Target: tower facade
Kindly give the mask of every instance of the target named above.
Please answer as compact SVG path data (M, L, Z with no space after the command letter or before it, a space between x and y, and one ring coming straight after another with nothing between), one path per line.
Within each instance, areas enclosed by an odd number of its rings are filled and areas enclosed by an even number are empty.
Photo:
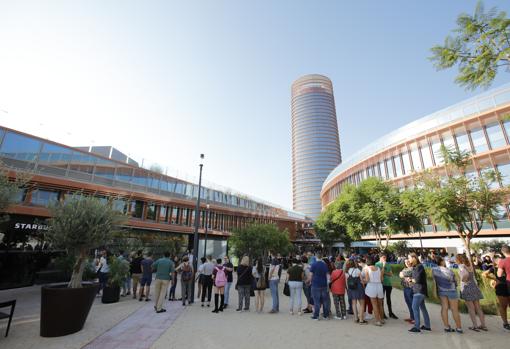
M329 78L316 74L310 74L297 79L292 85L291 91L292 143L293 209L306 215L315 220L321 212L321 203L320 194L323 183L331 171L341 163L341 157L338 128L332 84Z

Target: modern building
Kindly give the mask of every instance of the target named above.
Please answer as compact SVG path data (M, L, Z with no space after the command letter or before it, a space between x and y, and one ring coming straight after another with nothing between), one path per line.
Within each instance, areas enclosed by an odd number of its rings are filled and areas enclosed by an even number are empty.
M366 178L375 176L390 182L401 188L413 185L414 174L427 168L446 176L446 172L439 155L440 145L452 146L462 151L469 151L472 155L466 176L478 176L488 169L497 169L503 176L499 185L510 186L510 83L482 94L414 121L369 144L354 154L331 172L325 181L320 195L323 208L336 199L347 183L357 184ZM463 247L455 232L448 231L428 220L425 228L426 232L422 234L424 247L441 247L461 250ZM499 238L510 239L509 205L505 205L498 208L499 216L494 224L486 223L479 235L480 239ZM398 234L393 239L407 239L412 246L419 247L417 234L406 235ZM368 247L374 245L373 237L367 236L358 245Z
M9 220L0 224L0 289L6 285L21 285L33 282L34 270L49 262L34 262L34 252L46 249L40 240L46 227L45 220L51 215L48 206L53 202L65 200L76 193L96 196L119 211L127 214L128 218L123 228L126 237L151 241L155 244L179 236L190 249L193 245L194 213L198 191L198 185L143 168L113 148L106 147L102 149L74 148L0 126L0 160L12 178L21 173L28 174L29 184L17 195L16 204L8 209ZM233 230L254 223L274 223L282 230L287 228L291 241L302 240L308 235L312 221L304 215L264 201L223 189L207 187L201 190L200 251L204 249L204 234L208 233L207 253L219 256L227 252L227 239ZM13 265L12 259L15 254L25 262Z
M291 111L292 121L292 151L293 209L305 214L313 219L317 218L321 211L320 192L324 181L328 175L341 161L340 145L332 82L327 77L316 74L310 74L297 79L292 85Z

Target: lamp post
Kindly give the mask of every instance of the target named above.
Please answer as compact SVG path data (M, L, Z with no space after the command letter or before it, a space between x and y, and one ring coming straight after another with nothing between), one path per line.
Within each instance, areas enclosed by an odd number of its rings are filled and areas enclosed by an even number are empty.
M193 259L193 267L195 272L197 271L198 263L198 257L199 237L198 233L200 216L200 209L201 187L202 171L203 165L202 161L204 158L204 154L200 154L201 162L199 166L200 168L199 181L197 199L195 214L194 234ZM195 284L193 281L191 289L191 299L194 303L194 289Z
M206 205L205 220L205 235L204 248L204 252L203 256L205 259L206 255L207 243L208 225L208 221L209 211L210 205L208 204Z

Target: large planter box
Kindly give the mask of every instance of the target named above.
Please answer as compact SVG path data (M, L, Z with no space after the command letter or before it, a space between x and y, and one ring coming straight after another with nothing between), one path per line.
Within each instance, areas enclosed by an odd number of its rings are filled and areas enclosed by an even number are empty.
M43 337L54 337L63 336L80 331L84 325L98 290L98 284L88 283L83 283L83 288L68 288L66 284L55 284L46 286L41 288L41 308L40 335Z
M119 302L120 296L120 287L118 286L108 286L103 288L102 299L102 303L108 304L109 303L114 303Z

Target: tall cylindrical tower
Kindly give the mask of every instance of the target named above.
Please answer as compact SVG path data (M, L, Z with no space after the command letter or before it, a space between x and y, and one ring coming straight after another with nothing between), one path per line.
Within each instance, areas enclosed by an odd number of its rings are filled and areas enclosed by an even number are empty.
M297 79L292 85L291 113L292 119L292 163L293 185L293 209L315 219L321 212L320 192L324 181L332 170L341 162L341 155L339 141L339 137L332 83L329 78L321 75L311 74Z

